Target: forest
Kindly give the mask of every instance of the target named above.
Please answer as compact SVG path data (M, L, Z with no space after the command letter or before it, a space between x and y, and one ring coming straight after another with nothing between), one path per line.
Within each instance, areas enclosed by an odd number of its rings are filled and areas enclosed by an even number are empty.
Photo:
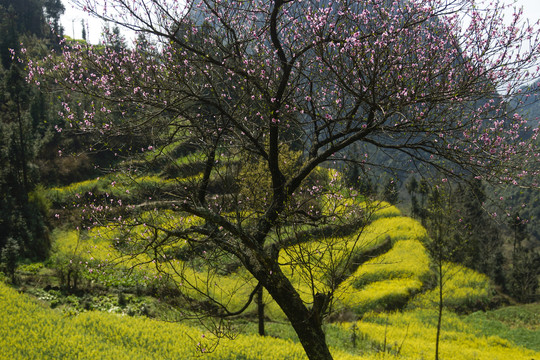
M527 22L518 10L513 17L505 17L506 2L447 1L323 0L186 1L148 0L71 1L75 6L106 22L97 45L87 41L87 28L69 37L59 20L65 9L61 0L0 0L0 359L82 359L528 359L540 358L540 240L539 145L540 25Z

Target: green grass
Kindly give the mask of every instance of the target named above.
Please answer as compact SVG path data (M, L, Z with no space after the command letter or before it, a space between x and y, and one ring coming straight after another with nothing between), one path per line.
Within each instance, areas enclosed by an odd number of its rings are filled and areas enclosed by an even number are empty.
M463 318L465 322L476 329L479 333L487 336L492 335L497 335L509 340L515 344L536 351L540 351L540 303L506 307L500 309L484 312L476 312Z
M386 356L387 359L430 359L434 358L437 312L433 309L417 309L413 311L386 313L368 313L359 321L354 323L344 323L343 327L349 329L354 324L361 333L370 340L379 343L383 349L386 348L390 356ZM440 359L473 360L526 360L537 359L540 354L535 349L527 348L508 336L508 334L495 327L491 328L491 333L485 332L479 329L476 319L461 317L450 311L444 311L440 347Z

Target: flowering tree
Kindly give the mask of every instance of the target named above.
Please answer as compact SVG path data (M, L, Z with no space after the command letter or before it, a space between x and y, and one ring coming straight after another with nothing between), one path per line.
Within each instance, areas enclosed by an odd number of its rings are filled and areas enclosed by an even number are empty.
M166 206L202 220L194 225L165 230L173 238L202 243L234 257L279 305L295 329L310 359L331 359L320 321L333 291L314 293L312 305L303 299L277 262L281 243L271 243L269 235L287 224L319 224L335 214L321 211L320 200L324 192L338 203L347 201L333 180L321 186L313 176L321 166L341 159L341 155L350 145L366 145L366 152L356 162L370 164L371 151L395 151L406 155L412 164L423 163L456 178L474 177L496 182L536 185L536 130L531 130L527 141L520 138L520 132L526 131L526 122L511 109L511 104L519 104L520 88L539 76L535 61L540 53L538 28L520 20L520 11L506 21L502 17L504 6L498 3L485 10L477 1L299 0L267 0L245 1L204 0L181 2L162 0L109 0L98 6L94 0L76 0L77 5L93 14L145 35L155 46L140 43L132 49L118 50L79 45L66 46L62 54L52 54L41 63L30 63L30 78L42 83L47 78L73 91L92 96L92 106L79 112L77 103L66 99L63 114L72 128L100 133L107 138L120 133L152 132L164 134L169 143L181 140L202 153L201 176L170 191L170 197L144 202L140 207ZM255 169L264 182L246 178L246 169ZM219 192L212 190L211 181L216 178L224 179ZM260 189L247 191L254 182Z

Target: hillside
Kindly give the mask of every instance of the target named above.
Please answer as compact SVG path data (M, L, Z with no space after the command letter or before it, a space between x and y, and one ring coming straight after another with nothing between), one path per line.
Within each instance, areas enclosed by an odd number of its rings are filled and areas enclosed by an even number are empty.
M151 166L137 177L127 176L123 169L140 165L136 162L122 162L118 171L101 177L43 191L57 228L52 233L53 251L48 262L24 265L19 268L20 289L40 300L33 300L2 285L2 316L8 336L3 338L1 357L20 359L36 356L43 358L163 359L172 358L187 359L202 356L219 359L274 359L277 353L283 359L305 358L302 348L284 313L267 292L263 291L265 337L256 336L258 306L255 300L243 308L258 282L231 257L213 257L213 248L169 237L168 232L201 225L201 219L174 209L155 209L130 212L142 199L165 200L180 186L187 186L202 179L202 167L197 167L201 154L192 150L177 152L174 144L156 152L176 155L174 175ZM375 359L380 357L414 359L431 356L434 348L438 300L434 264L425 246L429 234L417 221L402 215L399 209L387 203L356 197L344 200L332 195L331 188L319 199L322 213L335 219L321 227L283 227L269 239L280 246L278 263L306 304L315 304L315 293L333 291L334 299L325 314L327 341L336 359ZM472 312L487 309L495 303L495 291L486 276L448 261L444 266L444 316L440 350L442 358L482 359L528 359L540 350L534 345L539 333L534 319L517 330L508 329L503 319L492 320L491 315L500 312ZM209 299L241 312L229 319L207 317L219 308L209 307ZM334 186L342 180L338 171L320 168L319 179L333 179ZM151 164L159 158L151 152L142 155L141 164ZM210 179L217 194L223 188L217 176ZM358 209L363 209L367 223L357 222ZM14 346L9 342L20 337L27 339ZM149 243L160 243L159 247L143 249Z
M41 301L34 300L1 284L0 289L0 318L4 336L0 337L0 358L25 359L37 357L41 359L75 358L128 359L183 359L200 358L202 352L209 352L203 357L215 359L275 359L278 353L280 359L301 359L306 357L288 326L281 325L283 318L270 300L266 299L268 310L268 337L261 337L250 333L255 330L246 319L232 320L227 337L219 339L195 322L179 323L164 322L142 316L127 316L128 308L136 305L136 295L126 294L128 300L103 312L85 309L80 298L73 294L68 302L53 290L41 292ZM373 246L382 239L391 238L392 248L360 266L341 284L335 309L342 314L340 321L325 324L329 344L336 359L378 359L384 353L386 358L411 359L430 357L433 351L436 317L433 307L436 300L435 289L430 290L430 264L420 241L426 232L413 220L403 217L393 208L387 208L382 216L374 221L362 235L362 242ZM445 299L448 310L444 313L441 358L464 359L530 359L540 355L538 345L540 331L536 307L526 306L460 315L452 311L486 306L493 293L485 276L449 263L453 273L445 287ZM112 278L122 272L96 274L91 262L104 263L98 258L112 256L112 251L105 238L77 239L71 231L56 232L57 255L73 256L74 245L83 264L82 276L88 283L86 290L91 293L98 283L114 288ZM219 279L221 290L238 282L240 274L233 274ZM139 267L147 280L153 268ZM53 297L57 300L55 310L48 307ZM353 313L362 318L355 322Z
M261 300L252 301L257 282L238 260L195 238L182 238L182 232L205 224L201 218L170 206L153 208L139 204L171 203L178 189L195 187L204 177L204 154L180 142L139 154L138 158L119 163L118 169L104 176L41 191L42 202L49 208L54 229L51 234L52 252L47 262L21 265L17 272L20 290L34 296L38 302L2 286L2 316L8 336L3 338L1 358L101 358L105 359L196 358L204 351L209 358L273 359L277 353L284 359L306 358L297 337L279 305L263 290ZM404 216L397 207L359 195L342 185L342 175L334 169L318 168L312 182L322 182L316 208L327 220L319 225L284 223L269 236L269 242L278 249L277 262L304 302L313 308L319 293L334 293L332 301L324 311L324 329L334 357L338 359L375 359L381 357L408 359L431 357L434 351L438 300L435 264L427 249L428 233L417 220ZM535 344L540 333L533 317L517 329L508 328L504 319L498 317L502 310L483 312L499 302L491 281L484 275L457 264L444 262L444 311L440 353L445 358L480 359L529 359L540 350ZM262 171L252 164L243 164L255 174L245 173L240 189L228 186L223 174L240 165L239 156L217 156L218 169L208 180L213 196L223 198L257 188L252 177ZM262 302L266 337L256 336ZM239 315L228 317L220 313L222 304ZM243 226L250 226L251 209L245 208ZM221 215L234 221L235 212L222 211ZM27 339L16 346L9 342L20 337ZM293 159L298 155L290 151L284 153ZM163 167L163 157L167 157L169 167ZM262 176L256 180L259 185L265 181Z

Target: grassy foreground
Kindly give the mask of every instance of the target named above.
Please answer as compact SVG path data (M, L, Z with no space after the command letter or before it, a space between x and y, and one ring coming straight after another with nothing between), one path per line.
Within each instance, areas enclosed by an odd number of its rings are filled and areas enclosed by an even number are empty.
M21 294L6 285L0 283L0 359L218 359L306 359L301 346L292 339L283 339L246 334L237 334L235 339L223 338L216 343L217 339L210 334L188 325L158 321L142 317L132 317L94 311L84 312L77 315L66 315L56 310L46 308L26 295ZM336 359L428 359L433 357L435 323L435 312L417 309L412 311L386 314L368 313L362 321L337 325L328 325L329 342L334 342L333 353ZM441 359L528 359L540 359L537 340L540 332L537 321L530 320L525 324L509 324L510 318L530 315L533 310L525 306L460 317L452 313L445 314ZM355 349L352 345L353 341L358 345Z

